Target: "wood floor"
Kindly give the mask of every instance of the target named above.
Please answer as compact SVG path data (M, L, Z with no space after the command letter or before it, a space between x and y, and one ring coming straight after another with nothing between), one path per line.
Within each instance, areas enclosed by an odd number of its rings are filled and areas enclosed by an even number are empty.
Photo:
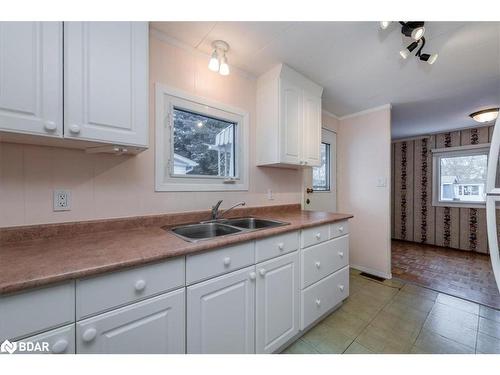
M440 292L455 296L498 309L500 309L500 295L496 285L488 255L410 242L393 240L392 245L392 273L393 277L412 282Z

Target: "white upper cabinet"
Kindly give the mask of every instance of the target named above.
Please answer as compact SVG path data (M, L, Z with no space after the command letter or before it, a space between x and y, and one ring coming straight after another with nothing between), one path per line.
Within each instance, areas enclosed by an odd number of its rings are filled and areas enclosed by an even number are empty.
M64 137L126 145L147 146L148 140L148 22L66 22L64 26L65 89L64 96Z
M321 126L321 102L322 88L283 63L261 76L258 80L257 97L257 164L263 166L267 165L280 166L320 166Z
M63 73L62 60L62 22L0 22L0 131L62 137L63 130L62 87L62 77Z

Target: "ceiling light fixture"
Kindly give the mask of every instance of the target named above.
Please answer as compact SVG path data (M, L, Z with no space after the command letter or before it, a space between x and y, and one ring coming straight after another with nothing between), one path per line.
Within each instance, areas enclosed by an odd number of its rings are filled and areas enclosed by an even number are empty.
M385 30L386 29L388 28L391 22L392 21L381 21L380 24L381 29Z
M425 32L424 21L409 21L407 22L399 21L399 23L402 27L401 26L401 31L403 35L414 40L409 46L399 52L402 59L407 59L414 50L420 45L420 47L415 54L421 61L426 62L431 65L435 63L438 57L438 53L432 54L422 53L422 50L425 45L426 41L424 36ZM388 28L390 21L380 21L380 27L384 30Z
M403 59L406 59L414 49L418 46L418 42L412 42L410 45L403 50L400 51L400 54Z
M229 44L224 41L220 40L212 41L212 48L213 50L209 62L208 67L211 71L218 72L223 76L229 75L230 71L229 66L227 62L227 58L226 54L229 50Z
M420 54L419 58L420 58L421 61L425 61L429 64L432 65L437 60L438 56L437 52L436 54L429 55L431 54L427 54L423 53L425 54Z
M486 109L479 111L475 112L469 115L471 118L480 123L484 123L494 121L498 116L499 112L499 108L488 108L490 109Z

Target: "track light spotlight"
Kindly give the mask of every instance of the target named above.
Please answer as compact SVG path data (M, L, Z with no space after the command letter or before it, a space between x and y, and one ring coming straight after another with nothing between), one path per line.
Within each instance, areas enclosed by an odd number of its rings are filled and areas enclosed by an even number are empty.
M421 61L425 61L429 64L431 65L434 64L438 57L438 54L428 54L424 53L419 56Z
M407 47L403 50L400 51L400 56L404 59L406 59L410 54L418 45L418 40L417 42L413 42Z
M422 21L410 21L405 23L401 21L402 27L402 32L405 36L410 37L416 41L423 37L424 33L425 33L424 22Z

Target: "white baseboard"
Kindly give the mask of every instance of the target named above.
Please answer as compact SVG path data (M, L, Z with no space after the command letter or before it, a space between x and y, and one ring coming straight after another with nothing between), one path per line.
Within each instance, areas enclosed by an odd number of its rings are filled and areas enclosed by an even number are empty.
M351 264L350 263L350 267L366 273L370 274L387 279L392 279L392 273L387 274L383 272L381 272L377 270L362 266Z

